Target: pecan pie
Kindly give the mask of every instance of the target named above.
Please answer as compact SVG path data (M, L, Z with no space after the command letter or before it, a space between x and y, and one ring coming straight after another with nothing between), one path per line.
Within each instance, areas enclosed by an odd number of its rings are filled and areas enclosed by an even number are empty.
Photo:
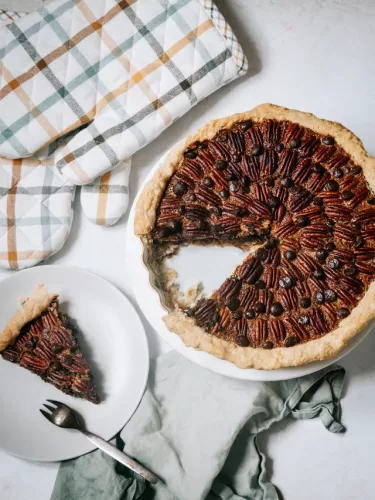
M100 402L88 362L84 358L68 318L60 313L59 308L58 296L50 293L43 285L39 285L34 291L31 297L22 303L20 308L0 334L0 353L3 358L19 365L40 376L43 380L52 384L57 388L69 395L82 398L96 404Z
M155 257L161 249L190 244L246 245L249 251L245 259L210 297L202 299L186 310L181 310L175 301L164 320L170 330L178 333L186 344L231 361L241 367L268 369L297 365L332 357L375 316L375 160L366 153L360 140L340 124L319 119L312 115L267 104L248 112L211 122L174 149L142 193L136 208L135 233L141 237L150 269L157 274L159 264Z

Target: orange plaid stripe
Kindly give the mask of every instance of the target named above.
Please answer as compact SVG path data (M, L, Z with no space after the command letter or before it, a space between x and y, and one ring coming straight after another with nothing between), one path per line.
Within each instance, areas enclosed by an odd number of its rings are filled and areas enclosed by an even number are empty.
M0 99L4 98L10 93L25 82L34 77L36 72L40 71L69 50L70 44L76 44L93 33L101 30L103 26L125 8L134 3L137 0L120 0L116 5L103 16L81 30L72 37L69 44L64 44L59 47L45 56L41 63L40 61L27 71L11 81L0 90Z

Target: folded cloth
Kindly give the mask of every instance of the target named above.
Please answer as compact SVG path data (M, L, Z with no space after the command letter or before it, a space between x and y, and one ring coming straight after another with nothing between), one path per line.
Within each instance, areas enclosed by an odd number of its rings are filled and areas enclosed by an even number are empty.
M0 29L0 155L11 159L27 157L69 132L79 130L56 154L54 160L65 179L73 184L84 184L81 195L82 207L89 219L102 224L112 224L125 212L128 196L129 161L123 161L157 136L167 127L207 95L246 72L247 62L234 34L211 0L56 0ZM32 8L33 0L8 3L10 9ZM92 182L105 173L105 177ZM35 5L40 6L41 2L36 0ZM116 167L115 173L108 172Z
M225 377L193 364L175 352L170 352L156 359L155 369L151 373L148 387L139 408L117 438L117 443L130 455L154 472L162 480L156 485L146 484L143 480L98 450L82 457L61 464L51 500L136 500L204 500L275 500L279 498L276 490L268 478L265 458L257 445L257 435L288 416L299 419L319 417L330 432L342 432L344 429L340 422L340 400L345 372L341 367L331 366L319 372L297 379L271 383L249 382Z

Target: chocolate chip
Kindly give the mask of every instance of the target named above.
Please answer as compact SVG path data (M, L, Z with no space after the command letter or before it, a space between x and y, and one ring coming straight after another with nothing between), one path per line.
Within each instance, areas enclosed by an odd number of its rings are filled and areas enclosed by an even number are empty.
M269 187L273 187L274 185L274 179L271 177L269 177L265 179L265 185Z
M173 191L177 196L181 196L185 194L187 191L187 186L184 182L180 181L178 181L173 187Z
M219 193L220 197L224 199L227 199L229 196L229 191L224 189L225 190L221 190Z
M255 318L256 317L256 313L254 309L249 309L245 314L246 318L251 319Z
M189 159L194 159L196 158L198 153L197 152L196 150L189 150L184 153L184 156Z
M335 302L337 298L337 297L336 293L332 290L325 290L324 293L325 301L329 303Z
M341 264L339 260L336 258L332 258L328 260L328 266L332 269L337 269L339 268Z
M266 341L266 342L262 344L262 348L265 349L272 349L274 345L272 341Z
M312 204L316 206L323 206L324 202L322 198L317 197L313 200Z
M323 264L328 256L328 252L326 250L322 249L318 249L315 255L316 255L317 260Z
M232 172L230 171L226 171L224 174L224 178L228 181L235 180L237 180L237 176Z
M280 205L280 201L278 197L273 195L271 195L268 200L268 205L272 208L276 208Z
M268 255L268 253L264 248L260 248L256 251L255 255L262 261L266 259Z
M255 282L254 286L258 289L264 289L266 288L266 284L264 280L259 280Z
M333 251L336 247L335 243L333 242L328 242L326 245L326 250L329 252Z
M240 184L236 181L231 181L229 184L229 188L230 192L237 192L239 190L240 186Z
M53 344L52 347L53 352L56 354L58 354L62 352L64 347L59 344Z
M351 168L350 172L355 175L357 175L361 173L362 172L362 168L358 166L355 166Z
M326 184L326 189L333 192L337 192L339 189L339 184L334 180L329 180Z
M312 170L315 174L316 173L320 174L324 172L324 168L320 163L316 163L312 166Z
M207 187L212 187L214 186L214 182L213 181L210 177L207 177L203 179L203 184Z
M171 232L175 233L180 231L182 226L182 225L181 221L177 219L173 219L168 222L167 226L170 230Z
M277 145L276 148L275 148L278 153L281 153L283 151L284 147L285 146L281 143Z
M284 257L289 261L291 261L295 259L297 255L296 254L295 252L291 250L286 250L288 251L284 252Z
M236 311L231 313L231 317L235 320L237 321L237 320L241 319L242 315L242 312L239 310Z
M290 289L293 285L294 284L292 278L288 276L285 276L279 280L279 286L282 288L286 289Z
M238 207L235 211L235 215L238 217L245 217L249 215L249 214L248 210L244 208Z
M245 176L244 176L242 180L243 185L247 187L250 186L251 182L249 177Z
M305 309L310 307L311 305L311 299L306 297L300 300L300 306Z
M265 313L266 311L266 305L260 302L259 302L255 304L254 309L256 313L261 314Z
M227 168L228 164L229 163L225 160L217 160L215 164L215 168L218 170L223 170Z
M343 272L346 276L351 277L355 276L357 273L357 269L355 265L348 264L344 269Z
M269 250L277 247L278 241L276 238L271 237L265 242L264 247L265 249Z
M251 120L246 120L248 121L241 122L239 125L242 131L246 131L250 128L251 128L253 124Z
M285 347L292 347L299 343L300 342L298 338L298 337L293 336L289 336L288 338L287 336L284 342Z
M243 193L247 194L251 191L250 190L248 186L243 186L242 191Z
M322 143L325 145L330 146L334 145L334 139L330 136L326 136L322 138Z
M30 349L31 351L34 347L34 343L32 339L29 339L25 341L23 345L25 349Z
M289 187L293 186L293 182L291 178L290 177L286 177L281 179L281 185L286 188L291 188Z
M184 215L186 211L186 209L185 205L180 205L179 209L179 213L182 215Z
M209 209L210 213L214 215L219 216L222 214L222 209L219 207L213 206L215 207L210 207Z
M321 280L325 278L325 274L323 269L319 267L318 269L314 270L313 275L316 279Z
M229 299L226 304L227 308L231 311L235 311L239 308L240 304L240 300L238 298L234 297L233 297Z
M365 243L364 239L362 238L364 237L358 236L356 239L356 241L354 245L354 248L357 249L362 247Z
M193 193L191 193L188 198L188 201L195 202L197 199L196 195Z
M317 291L314 295L315 301L319 304L323 304L325 301L324 293Z
M246 347L250 345L250 343L247 337L248 336L242 335L237 335L235 340L237 345L241 347Z
M199 151L200 150L204 150L208 148L208 143L206 140L205 142L199 143L197 147Z
M343 171L340 167L336 167L333 171L333 176L336 178L342 178L344 176L344 172Z
M71 365L73 362L73 358L71 356L67 355L64 360L65 363L69 365Z
M300 215L302 216L298 216L296 221L298 226L302 228L305 227L310 224L310 221L308 217L304 215Z
M51 371L55 371L56 372L61 371L62 367L61 363L57 361L55 361L51 363L50 366Z
M218 134L217 140L220 142L226 142L228 138L227 132L222 132Z
M369 198L367 201L367 203L371 205L375 205L375 198L373 197L374 198Z
M158 239L162 239L170 235L170 230L165 226L158 228L155 233L155 237Z
M230 159L235 163L237 163L241 161L242 155L240 154L233 154L232 158Z
M334 227L336 223L333 219L329 219L328 218L327 223L329 227Z
M346 308L342 307L344 308L339 308L337 311L337 317L340 319L342 319L346 317L350 314L350 311Z
M298 148L301 144L301 139L299 138L295 138L297 139L292 139L290 143L290 147L294 149L294 148Z
M355 229L359 229L361 228L361 224L360 223L356 221L352 221L350 224L351 227Z
M273 316L279 317L283 312L284 310L282 305L280 303L276 302L272 304L271 303L270 312Z
M341 198L344 200L350 200L354 196L353 192L352 192L349 190L344 190L341 194Z
M251 155L254 156L258 156L262 154L262 147L259 145L254 145L254 146L251 151Z
M307 315L303 315L299 317L298 321L301 325L305 325L309 324L309 316Z

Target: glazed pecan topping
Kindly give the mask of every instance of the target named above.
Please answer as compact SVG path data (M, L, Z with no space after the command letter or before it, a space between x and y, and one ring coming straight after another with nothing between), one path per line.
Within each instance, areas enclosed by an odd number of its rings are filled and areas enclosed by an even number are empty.
M294 123L273 120L253 121L248 120L219 131L214 138L190 146L167 187L159 205L153 238L156 243L190 241L227 242L234 239L261 244L257 252L246 259L210 298L202 301L190 310L197 323L211 333L244 347L250 346L265 349L293 346L327 334L356 306L375 276L375 194L371 192L362 171L331 135L322 135ZM29 337L25 342L25 353L36 348ZM39 358L48 361L50 354L45 349ZM11 358L19 355L11 349L6 355Z

